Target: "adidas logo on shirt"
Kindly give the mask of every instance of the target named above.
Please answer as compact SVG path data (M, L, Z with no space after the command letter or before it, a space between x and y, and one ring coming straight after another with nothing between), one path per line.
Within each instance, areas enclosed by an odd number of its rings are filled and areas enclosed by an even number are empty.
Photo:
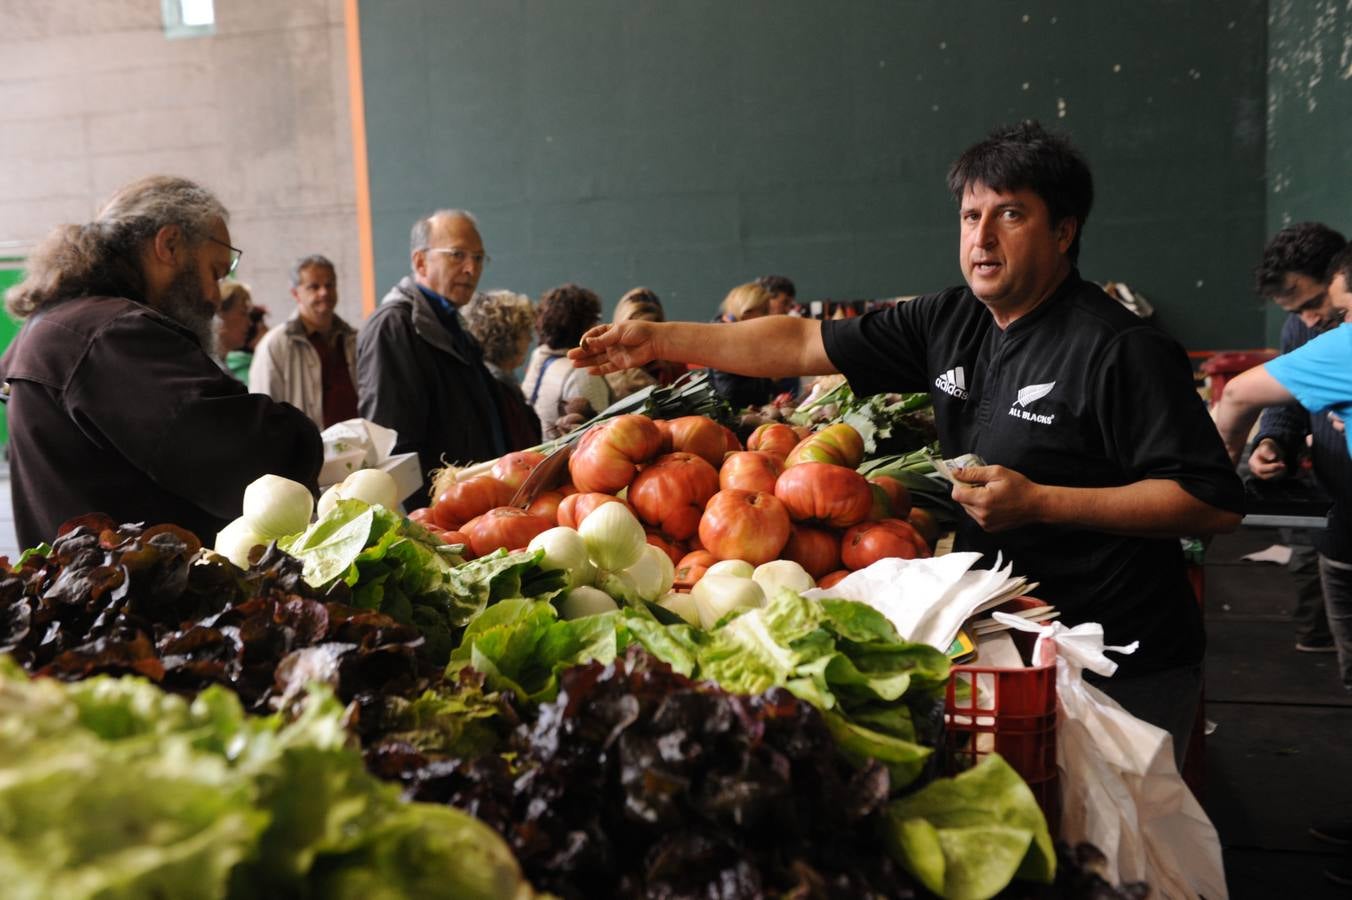
M965 400L969 397L966 387L964 369L959 366L942 373L936 378L935 385L938 389L956 398Z

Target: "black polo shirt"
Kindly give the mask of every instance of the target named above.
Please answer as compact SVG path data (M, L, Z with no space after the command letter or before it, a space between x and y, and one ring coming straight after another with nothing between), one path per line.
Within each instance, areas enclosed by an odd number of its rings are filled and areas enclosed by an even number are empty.
M1073 271L1048 300L1001 331L987 308L964 286L855 318L823 323L823 340L830 359L860 396L886 391L930 392L944 456L973 452L1042 484L1081 487L1121 486L1148 478L1171 479L1205 503L1233 511L1242 510L1242 488L1195 387L1186 354L1168 335L1134 315ZM958 528L956 549L982 551L989 565L998 550L1022 574L1041 583L1036 595L1058 606L1067 625L1100 621L1111 645L1142 641L1135 656L1121 658L1123 675L1199 662L1205 645L1200 612L1187 581L1179 541L1122 536L1065 526L1033 525L991 535L966 518Z

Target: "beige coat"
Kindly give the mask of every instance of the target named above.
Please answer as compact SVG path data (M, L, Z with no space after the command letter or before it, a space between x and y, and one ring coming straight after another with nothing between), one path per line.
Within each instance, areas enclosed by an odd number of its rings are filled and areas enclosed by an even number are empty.
M289 403L301 410L322 429L323 424L322 366L318 354L310 342L297 312L293 314L286 322L270 330L257 345L249 375L249 388L251 392L267 394L276 401ZM341 344L354 388L357 384L356 371L356 331L335 315L333 328L342 335Z

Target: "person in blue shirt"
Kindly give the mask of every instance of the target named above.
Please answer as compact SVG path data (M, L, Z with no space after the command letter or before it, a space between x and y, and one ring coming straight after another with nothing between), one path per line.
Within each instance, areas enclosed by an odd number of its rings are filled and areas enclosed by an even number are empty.
M1352 415L1352 322L1346 321L1352 311L1352 250L1345 250L1335 259L1328 289L1329 301L1345 315L1343 323L1264 365L1245 372L1228 383L1217 409L1217 425L1232 460L1237 460L1259 411L1264 407L1293 402L1298 402L1313 415L1328 417L1341 432L1351 452L1352 436L1344 425ZM1344 688L1352 693L1352 601L1352 566L1321 557L1320 574L1323 582L1328 622L1338 655L1339 669ZM1342 847L1352 846L1352 816L1339 820L1314 824L1309 831L1318 839ZM1336 883L1352 887L1352 857L1325 869L1325 876ZM1335 503L1346 503L1351 497L1335 497Z

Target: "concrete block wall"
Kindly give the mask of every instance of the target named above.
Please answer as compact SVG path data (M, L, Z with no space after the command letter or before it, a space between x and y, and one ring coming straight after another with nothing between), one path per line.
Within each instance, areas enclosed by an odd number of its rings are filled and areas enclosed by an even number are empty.
M342 0L217 0L214 36L169 39L164 36L160 0L8 0L0 5L0 242L35 243L56 223L89 221L102 201L124 182L153 173L180 174L212 187L230 210L232 239L244 252L239 275L279 323L294 307L286 274L290 263L300 256L319 251L335 261L340 289L340 314L356 325L361 319L357 230Z

